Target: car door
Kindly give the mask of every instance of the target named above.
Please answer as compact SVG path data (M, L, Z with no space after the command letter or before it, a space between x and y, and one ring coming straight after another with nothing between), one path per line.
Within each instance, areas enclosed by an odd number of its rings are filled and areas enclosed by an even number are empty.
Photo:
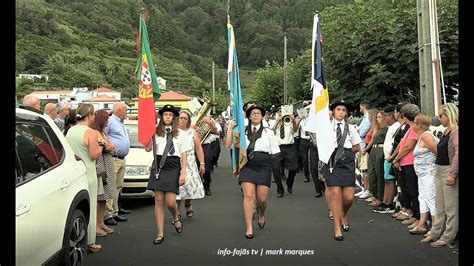
M26 177L23 172L17 155L16 158L16 169L15 173L16 195L15 203L16 219L16 229L15 233L16 239L15 244L16 242L16 265L31 265L31 248L32 226L34 220L31 214L31 201L30 197L34 192L32 188L26 185Z
M27 194L29 198L24 204L30 208L29 213L31 221L30 225L32 232L29 236L31 251L31 261L32 265L40 265L60 250L62 246L63 234L71 199L68 195L68 188L71 182L63 177L67 176L61 166L64 157L64 150L59 141L45 120L41 118L37 117L36 121L31 123L16 123L17 137L17 142L22 144L17 147L20 162L25 173L28 176L27 183L21 186L26 191L20 191L21 195Z

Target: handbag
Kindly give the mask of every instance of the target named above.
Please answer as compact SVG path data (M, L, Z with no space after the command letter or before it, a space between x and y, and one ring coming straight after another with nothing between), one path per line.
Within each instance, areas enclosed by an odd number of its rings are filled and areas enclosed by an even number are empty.
M106 179L107 179L106 167L105 162L105 157L103 153L102 155L104 167L104 172L98 173L97 172L97 177L102 179L102 181L103 185L107 185L108 183Z

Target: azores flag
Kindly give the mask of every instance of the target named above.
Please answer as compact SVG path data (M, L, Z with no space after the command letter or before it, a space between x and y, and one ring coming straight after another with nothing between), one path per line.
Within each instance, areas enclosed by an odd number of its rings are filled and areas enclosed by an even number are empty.
M151 55L147 30L143 13L140 17L140 28L139 33L140 48L138 62L138 76L140 77L138 107L138 141L146 147L151 140L155 132L156 124L156 120L155 101L159 100L160 94L159 83L158 83Z
M312 98L312 102L305 130L316 134L319 158L323 163L328 163L330 157L335 149L336 138L335 133L330 123L329 110L329 96L324 73L322 50L322 38L319 18L318 14L315 14L313 23L312 46L312 71L311 88L313 91Z
M246 142L244 120L244 114L242 109L243 105L239 74L237 54L233 29L230 21L230 17L228 16L227 26L228 32L228 47L229 51L228 70L228 86L230 94L231 119L235 120L237 124L232 133L232 159L233 175L236 176L248 161L246 150Z

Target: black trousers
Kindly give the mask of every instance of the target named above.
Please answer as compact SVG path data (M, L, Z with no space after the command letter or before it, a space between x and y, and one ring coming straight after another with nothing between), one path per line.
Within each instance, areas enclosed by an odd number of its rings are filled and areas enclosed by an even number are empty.
M211 143L211 148L214 155L213 158L213 165L217 165L218 160L220 155L221 149L220 145L220 141L221 140L217 139Z
M287 145L280 145L280 152L285 168L288 168L289 170L288 176L286 180L286 184L288 188L292 188L294 183L294 181L297 171L297 158L296 149L295 145L291 144Z
M297 159L297 165L298 165L297 169L298 173L303 167L303 156L302 158L300 148L301 138L299 137L295 137L293 146L294 145L296 149Z
M282 175L281 171L282 165L282 158L283 157L279 156L276 158L272 159L272 171L276 186L277 186L277 193L284 193L284 188L282 184Z
M202 147L204 152L205 162L205 166L206 170L204 175L203 177L204 181L203 184L205 191L209 191L210 189L210 185L212 181L211 174L212 171L213 173L214 163L214 153L212 145L212 143L208 144L203 144Z
M316 193L323 193L324 191L325 186L323 182L319 179L319 173L318 169L319 159L318 151L317 147L310 142L310 157L309 164L310 170L314 185Z
M399 186L401 191L398 195L398 199L400 202L401 206L405 208L412 209L412 207L409 194L407 188L405 177L402 176L402 172L398 169L394 169L394 173L396 178L397 186Z
M304 172L305 179L309 179L310 172L309 167L309 160L308 162L310 148L312 145L312 144L309 140L301 138L300 141L298 153L298 156L301 157L302 163L302 165Z
M420 213L418 197L419 192L418 191L418 179L414 169L414 165L408 165L404 166L401 166L402 170L402 175L406 182L406 187L412 207L413 213L413 217L415 217L418 221L420 217Z

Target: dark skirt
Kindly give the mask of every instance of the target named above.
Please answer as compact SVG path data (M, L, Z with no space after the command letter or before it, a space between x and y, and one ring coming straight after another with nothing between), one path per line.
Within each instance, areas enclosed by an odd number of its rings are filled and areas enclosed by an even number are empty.
M154 163L152 164L152 168L150 172L149 183L148 181L147 189L156 191L171 192L178 194L179 192L179 178L181 167L180 158L176 156L167 156L166 162L161 170L160 170L158 179L156 179ZM161 154L155 157L159 168L159 163L161 159Z
M344 152L344 160L339 159L334 166L332 173L330 173L329 164L324 164L322 168L322 173L324 176L326 185L328 186L355 187L355 159L354 155L350 149L344 149L343 154Z
M242 181L243 182L247 182L252 183L258 185L264 185L270 188L271 184L272 169L271 162L271 155L267 153L261 152L255 152L253 157L242 169L239 174L238 181L240 185Z

